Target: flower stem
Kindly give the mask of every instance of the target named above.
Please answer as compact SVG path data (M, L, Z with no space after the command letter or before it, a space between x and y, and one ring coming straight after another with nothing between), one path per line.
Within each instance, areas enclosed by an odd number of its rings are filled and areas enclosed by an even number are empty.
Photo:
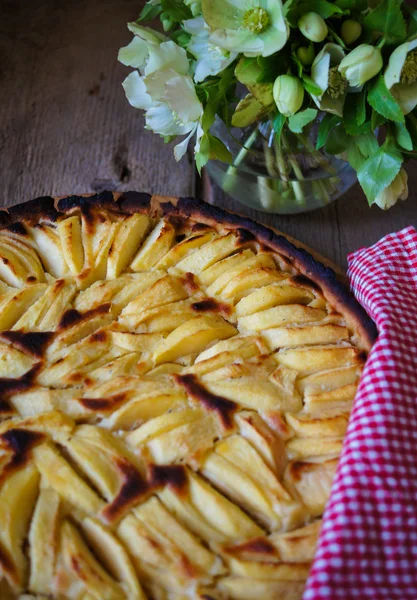
M241 149L240 149L233 162L227 169L224 177L222 186L223 190L227 193L231 193L235 186L238 182L237 167L241 164L244 159L256 140L259 134L259 130L257 126L247 139Z

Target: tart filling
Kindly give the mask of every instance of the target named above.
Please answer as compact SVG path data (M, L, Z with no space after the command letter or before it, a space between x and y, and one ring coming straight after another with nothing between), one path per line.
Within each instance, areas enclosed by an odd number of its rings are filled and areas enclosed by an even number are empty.
M130 193L86 198L42 199L29 206L14 207L0 217L4 224L0 232L0 598L47 597L83 600L100 599L300 599L307 578L356 389L373 330L356 305L322 265L284 240L259 226L188 199L178 201Z

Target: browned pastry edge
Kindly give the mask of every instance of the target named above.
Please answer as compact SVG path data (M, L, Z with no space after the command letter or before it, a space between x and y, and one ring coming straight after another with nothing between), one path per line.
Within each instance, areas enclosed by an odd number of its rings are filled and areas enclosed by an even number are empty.
M96 206L129 214L141 211L155 217L166 215L172 218L184 219L208 225L216 229L220 226L226 229L239 230L240 235L248 239L253 236L258 242L283 256L314 284L320 287L325 297L336 310L344 316L350 328L356 335L355 343L364 350L369 351L377 337L377 330L375 324L356 300L346 285L339 280L334 269L322 263L323 258L312 250L305 247L297 241L277 231L260 224L248 218L222 209L190 197L181 198L155 195L132 191L120 193L106 191L98 194L88 195L75 195L58 198L44 196L8 208L0 211L0 227L16 229L20 221L37 222L41 216L56 220L60 214L67 213L76 208Z

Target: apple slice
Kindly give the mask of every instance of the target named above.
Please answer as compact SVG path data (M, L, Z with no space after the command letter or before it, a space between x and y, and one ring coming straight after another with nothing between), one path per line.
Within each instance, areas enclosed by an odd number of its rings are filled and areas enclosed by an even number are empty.
M146 270L155 266L166 254L170 249L175 236L175 229L170 223L162 219L158 223L151 233L146 239L139 251L131 263L130 268L134 271Z
M84 263L84 253L81 232L81 226L79 216L72 216L67 218L66 218L58 223L58 233L61 241L61 245L64 257L70 270L73 275L78 275L82 271Z
M147 215L137 214L133 214L125 219L120 225L114 240L110 248L107 267L107 279L115 279L124 271L131 261L138 249L150 225L150 220Z
M212 342L216 340L228 338L236 334L237 330L230 324L220 317L213 315L207 315L194 318L184 323L174 330L161 344L154 354L154 359L157 364L163 362L172 362L181 356L200 352Z

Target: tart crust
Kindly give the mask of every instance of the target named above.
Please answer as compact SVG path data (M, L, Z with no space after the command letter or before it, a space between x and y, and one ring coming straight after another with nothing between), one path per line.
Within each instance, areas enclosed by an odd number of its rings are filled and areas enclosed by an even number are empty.
M376 336L376 328L332 268L311 251L281 233L195 199L156 196L135 192L38 198L0 212L0 598L47 597L80 600L105 599L198 600L300 600L308 574L361 369Z

